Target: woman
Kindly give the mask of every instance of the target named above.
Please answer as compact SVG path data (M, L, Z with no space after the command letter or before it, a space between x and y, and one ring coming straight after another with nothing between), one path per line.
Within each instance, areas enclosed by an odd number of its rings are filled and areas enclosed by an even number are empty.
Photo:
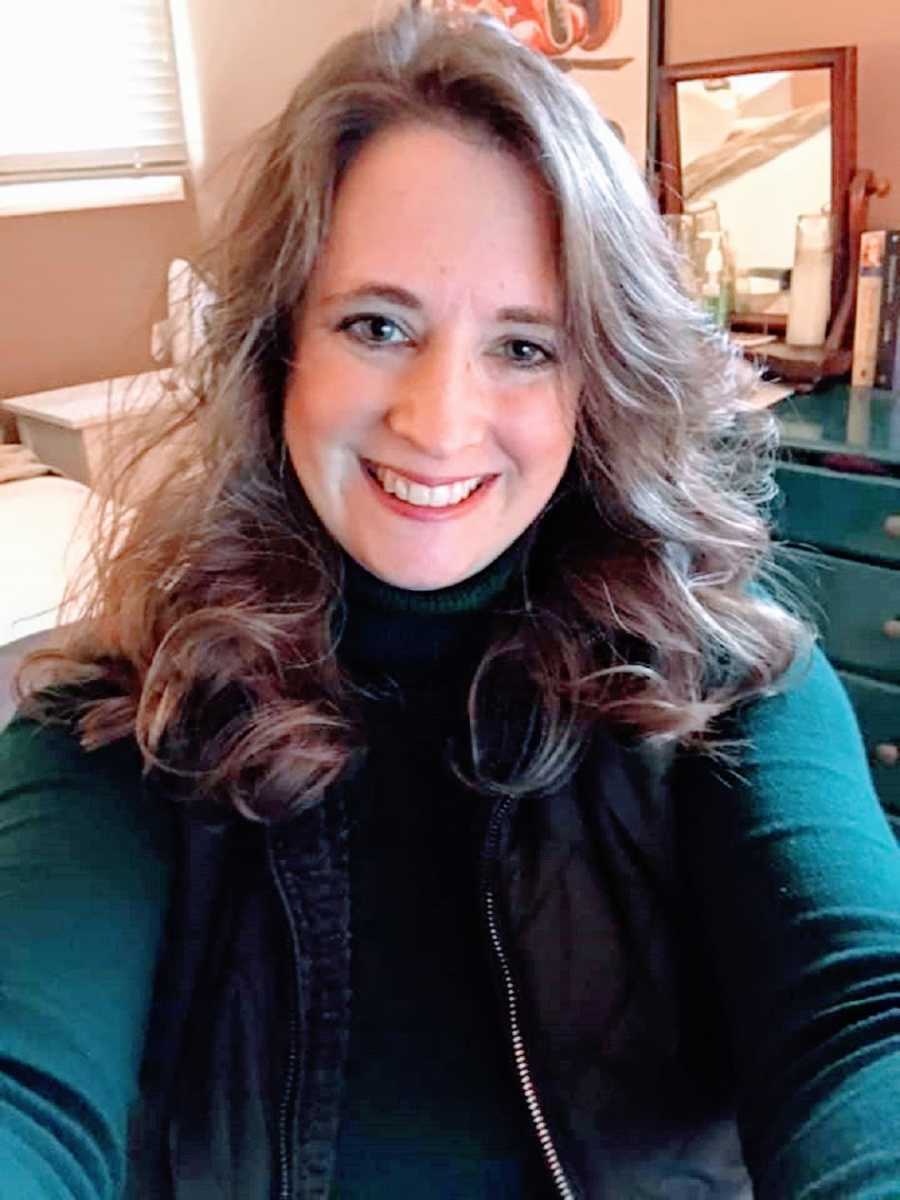
M900 857L877 802L848 700L803 620L777 599L764 506L772 496L773 419L754 411L731 355L680 292L675 261L634 166L615 137L563 76L493 23L404 12L383 28L350 37L326 54L258 144L209 271L218 296L190 402L173 430L171 474L122 528L110 527L91 611L49 664L55 686L31 691L2 744L2 1114L0 1174L17 1197L432 1197L829 1197L887 1197L900 1181Z

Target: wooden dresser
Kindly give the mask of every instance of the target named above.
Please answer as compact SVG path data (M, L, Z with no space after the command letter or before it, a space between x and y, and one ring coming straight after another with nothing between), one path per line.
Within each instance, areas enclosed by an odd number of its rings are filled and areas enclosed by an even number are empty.
M840 386L808 395L788 397L772 408L781 422L782 444L776 476L781 492L770 513L778 540L790 547L788 564L824 610L817 617L823 648L845 684L865 740L876 789L900 837L900 394Z

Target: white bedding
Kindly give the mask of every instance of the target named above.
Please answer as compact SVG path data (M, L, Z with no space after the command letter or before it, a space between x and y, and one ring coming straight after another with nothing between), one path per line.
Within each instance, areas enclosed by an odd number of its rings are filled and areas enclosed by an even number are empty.
M70 479L47 475L0 484L0 645L73 619L78 615L73 611L61 612L60 608L67 580L77 575L82 568L88 548L92 509L85 507L92 493L85 485Z

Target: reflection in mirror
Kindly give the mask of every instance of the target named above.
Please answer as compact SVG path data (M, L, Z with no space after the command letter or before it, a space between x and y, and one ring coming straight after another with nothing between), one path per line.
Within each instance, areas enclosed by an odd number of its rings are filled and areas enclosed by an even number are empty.
M687 213L699 206L715 202L721 228L726 232L736 274L735 311L788 314L787 280L794 258L797 222L799 215L828 212L832 199L831 72L826 68L749 73L716 78L680 81L676 84L684 208Z
M880 392L867 388L836 389L828 393L793 394L780 404L778 415L784 438L790 445L802 449L827 450L829 455L848 455L862 449L868 458L900 468L900 401L895 394Z

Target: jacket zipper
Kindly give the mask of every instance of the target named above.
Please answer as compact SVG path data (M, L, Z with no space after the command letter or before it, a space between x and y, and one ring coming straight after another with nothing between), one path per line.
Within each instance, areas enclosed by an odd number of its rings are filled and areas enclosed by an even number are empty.
M297 1026L295 1014L292 1013L290 1027L290 1049L287 1080L279 1112L279 1152L280 1174L279 1194L280 1200L290 1200L290 1163L287 1132L289 1114L297 1063L296 1034Z
M268 841L269 864L285 914L290 934L295 984L292 994L292 1002L289 1035L289 1052L286 1082L279 1109L278 1131L279 1178L277 1193L279 1200L290 1200L291 1168L288 1128L292 1102L294 1097L298 1063L297 1032L297 1011L298 1001L296 979L299 968L299 949L296 932L282 878L276 862L271 837Z
M494 890L488 881L486 868L483 877L483 900L490 942L502 978L516 1071L547 1167L562 1200L577 1200L576 1193L569 1182L555 1146L531 1075L522 1033L518 1018L519 1005L509 961L504 948L496 915ZM293 995L289 1040L290 1047L286 1083L279 1110L278 1143L280 1174L278 1190L279 1200L290 1200L290 1156L288 1129L291 1104L294 1097L298 1062L297 1035L297 996L295 987ZM268 848L270 867L286 917L290 934L295 976L299 968L299 945L289 903L270 839ZM506 798L497 808L492 817L487 839L488 846L492 849L496 843L500 825L512 801Z
M495 893L487 877L487 856L483 878L483 902L491 946L500 972L505 998L515 1065L528 1110L538 1138L545 1161L559 1195L565 1200L576 1200L576 1193L569 1181L552 1138L530 1070L524 1040L519 1022L519 1004L511 969L502 941L496 911ZM500 825L511 803L507 797L497 807L492 817L488 831L486 850L492 853L496 845Z

